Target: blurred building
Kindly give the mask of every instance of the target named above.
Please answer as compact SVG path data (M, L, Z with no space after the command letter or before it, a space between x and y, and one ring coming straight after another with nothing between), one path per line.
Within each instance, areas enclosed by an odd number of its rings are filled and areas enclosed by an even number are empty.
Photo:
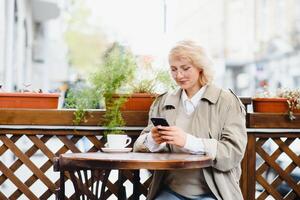
M67 80L67 74L68 66L66 62L66 55L67 49L62 39L63 24L60 18L60 6L61 1L51 0L0 0L0 83L6 91L10 91L23 89L25 85L31 85L31 89L35 90L40 88L47 91L57 87L61 81Z
M300 62L299 50L300 44L300 1L296 0L275 1L271 0L225 0L221 1L217 0L205 0L201 1L195 0L186 1L182 0L177 0L177 6L171 1L167 1L167 35L176 38L176 40L186 38L197 40L207 48L216 62L215 69L217 74L216 81L220 86L233 88L237 94L247 96L255 94L258 88L267 85L272 91L278 87L290 87L292 88L300 86L300 70L299 66Z

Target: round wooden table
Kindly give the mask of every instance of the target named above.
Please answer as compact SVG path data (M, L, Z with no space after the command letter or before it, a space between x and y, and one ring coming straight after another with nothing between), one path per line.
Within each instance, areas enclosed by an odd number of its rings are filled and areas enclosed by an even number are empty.
M96 153L80 153L62 154L59 158L59 163L60 169L70 170L81 169L127 169L131 170L136 169L164 170L181 169L185 169L202 168L210 166L212 163L211 157L203 155L199 155L172 153L110 153L94 152Z
M136 153L132 152L128 153L110 153L97 152L93 153L77 153L61 154L56 163L56 170L61 171L60 182L60 195L59 199L63 199L64 195L64 172L74 173L79 170L102 170L105 172L102 178L101 176L102 184L100 199L103 198L106 185L110 171L114 169L123 170L136 170L140 169L159 170L191 169L202 168L208 167L212 165L212 160L209 156L203 155L197 155L178 153ZM87 191L89 189L84 189L84 183L79 183L73 174L73 180L71 175L71 178L75 188L75 192L82 193L88 196L90 195L91 199L94 198L91 193ZM138 188L138 184L140 180L139 173L135 173L133 180L133 199L138 199L140 195L136 195ZM121 184L119 186L118 199L122 199L126 196L124 186ZM87 180L90 178L86 177L80 181ZM119 172L119 179L122 178ZM91 180L94 180L93 176ZM122 184L122 181L118 181Z

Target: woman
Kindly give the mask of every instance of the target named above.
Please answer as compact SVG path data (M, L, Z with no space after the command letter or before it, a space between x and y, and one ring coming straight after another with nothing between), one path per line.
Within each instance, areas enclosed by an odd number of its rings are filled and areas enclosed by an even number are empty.
M190 199L205 200L213 199L234 200L239 200L243 199L239 185L240 174L241 174L240 164L243 157L247 141L245 122L245 112L243 104L240 101L231 91L221 89L212 84L213 75L211 67L212 63L201 47L194 42L190 41L181 41L170 51L169 58L169 62L172 76L179 87L177 91L164 94L158 97L150 109L149 117L165 117L171 126L167 127L160 126L154 127L150 121L134 144L134 151L147 152L182 152L194 154L207 154L213 158L213 166L202 169L175 170L166 172L158 171L154 173L152 182L147 199L164 200Z

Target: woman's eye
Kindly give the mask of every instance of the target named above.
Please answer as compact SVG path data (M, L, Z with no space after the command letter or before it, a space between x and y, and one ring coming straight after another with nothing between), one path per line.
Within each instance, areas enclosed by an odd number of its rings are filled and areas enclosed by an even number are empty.
M174 72L178 69L172 68L171 71Z
M186 71L190 69L190 67L186 67L188 68L183 68L184 71Z

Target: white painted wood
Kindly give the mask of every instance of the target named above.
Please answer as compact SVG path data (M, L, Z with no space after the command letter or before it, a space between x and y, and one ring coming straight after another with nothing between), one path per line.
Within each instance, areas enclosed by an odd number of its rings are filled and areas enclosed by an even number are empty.
M12 91L14 82L13 81L13 54L14 38L15 40L14 33L14 15L15 7L14 9L15 0L7 0L5 1L6 7L5 6L6 12L5 11L6 16L5 33L5 62L4 66L5 70L5 80L4 89L8 91Z
M0 1L0 48L1 46L0 51L0 84L3 85L4 81L4 48L3 48L5 44L5 11L5 5L6 1L2 1L4 0Z

